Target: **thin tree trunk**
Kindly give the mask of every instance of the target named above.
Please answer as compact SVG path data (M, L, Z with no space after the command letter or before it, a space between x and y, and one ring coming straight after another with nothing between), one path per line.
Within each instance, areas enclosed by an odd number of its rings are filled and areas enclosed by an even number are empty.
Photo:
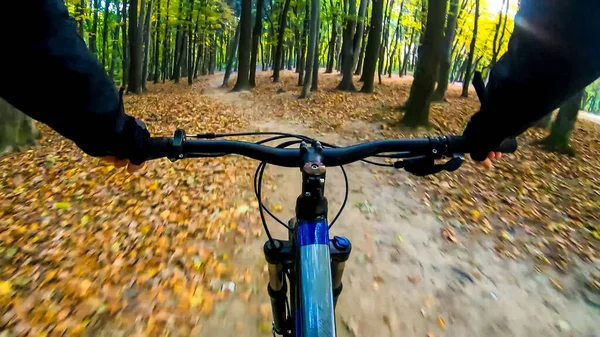
M303 86L304 73L306 61L305 54L306 56L306 47L307 33L309 29L309 6L310 0L305 0L305 16L303 22L303 26L301 36L299 55L298 77L298 81L297 86Z
M188 43L187 50L187 79L188 85L193 85L194 65L193 60L194 48L193 39L194 35L192 31L191 26L193 16L194 4L194 0L189 0L190 7L188 17L188 21L190 24L186 29L188 37L187 42ZM198 12L198 17L200 14Z
M241 25L238 55L238 72L237 81L232 91L241 91L250 89L251 87L249 80L250 53L251 51L251 22L252 0L241 0L241 12L240 25Z
M364 82L361 92L365 93L369 93L373 92L374 78L375 72L381 40L383 15L383 0L373 0L371 21L370 26L371 26L365 53L364 65L364 69L362 77Z
M447 90L449 78L449 74L451 62L451 47L453 43L457 20L458 10L458 0L450 0L450 5L444 39L442 43L441 50L440 63L436 90L432 97L432 101L443 101Z
M362 69L364 61L364 57L366 49L368 32L368 28L364 29L363 38L362 37L361 48L359 54L358 63L357 61L356 69L354 73L354 75L361 75L361 77L358 81L362 81Z
M170 4L171 0L167 0L166 14L164 34L163 49L162 72L162 79L163 83L165 82L168 72L167 66L169 62L169 51L170 47L169 43L171 34L170 35L169 22L169 12Z
M105 2L103 17L104 24L103 25L103 31L102 52L102 64L105 68L106 67L107 57L106 58L107 50L108 28L108 16L109 12L110 0L104 0Z
M320 0L311 0L310 14L307 11L307 15L310 15L309 30L308 47L304 82L300 98L307 98L310 94L310 87L312 83L313 71L315 63L315 59L318 59L318 46L320 6Z
M380 85L382 82L381 76L383 72L384 68L384 64L388 41L391 12L394 2L394 0L389 0L386 5L387 7L385 12L383 36L382 43L379 49L378 72L378 81Z
M436 78L436 71L439 64L440 56L440 50L443 38L445 15L447 0L429 0L427 14L427 23L419 53L419 59L416 67L414 80L411 89L405 114L402 121L405 125L412 126L427 126L429 123L429 113L430 97L433 92Z
M17 150L22 147L35 144L39 137L39 133L35 127L33 120L4 100L0 98L0 154L6 152Z
M159 63L160 47L160 32L161 12L160 8L161 4L161 0L158 0L157 5L157 18L155 28L154 57L153 55L154 60L153 65L154 63L153 72L153 80L154 84L159 83L160 77L160 67Z
M84 39L84 24L85 10L86 6L85 4L85 0L81 0L79 4L77 6L77 12L79 17L76 19L78 28L78 31L81 38Z
M319 57L321 54L319 49L318 48L315 52L314 61L314 65L312 69L313 72L311 84L311 89L310 87L311 92L314 92L318 90L318 73L320 66ZM317 18L318 22L317 26L319 27L317 31L317 41L320 41L320 18L321 17Z
M226 87L228 84L236 54L239 41L241 25L239 21L235 33L233 39L230 43L230 47L228 53L228 58L225 71L222 87Z
M356 27L356 31L354 35L353 42L353 70L358 71L354 74L358 75L362 72L358 68L358 64L361 63L359 60L363 55L365 45L362 41L365 34L365 27L366 13L369 1L370 0L360 0L358 15L358 21Z
M97 32L99 15L98 14L99 0L93 0L93 8L91 9L93 13L93 17L92 30L90 33L89 44L89 48L92 53L97 57Z
M356 17L356 0L348 0L348 12L345 17L345 21L343 34L342 55L342 79L337 88L338 90L349 91L356 91L353 81L353 76L354 54L354 43L353 39L356 22L355 15Z
M263 8L264 0L257 0L256 5L255 25L254 26L252 40L252 46L250 68L250 85L254 88L256 85L256 72L258 53L258 48L260 37L262 33L262 24Z
M282 60L283 58L283 49L285 28L286 28L287 13L289 9L291 0L285 0L284 6L282 12L280 13L280 17L278 31L278 37L276 51L274 60L273 71L273 82L278 82L279 80L280 69L283 64Z
M404 6L404 0L402 0L400 10L398 16L397 23L394 35L394 42L392 50L389 58L387 70L388 76L390 79L392 76L392 74L395 58L397 51L398 39L399 41L402 37L401 22L402 14Z
M333 0L330 0L330 9L332 13L332 30L331 37L329 41L329 48L328 52L327 63L325 73L332 73L334 64L335 46L336 41L337 37L337 12L335 8L334 9L334 4Z
M121 11L118 10L119 6L119 0L115 0L115 5L117 9L117 23L115 26L113 33L113 41L112 45L110 62L109 71L109 77L114 81L115 64L118 53L119 30L122 23L121 15Z
M130 56L131 58L130 63L128 87L127 92L138 94L142 92L142 62L143 58L142 47L142 34L138 20L138 0L131 0L129 8L129 34ZM143 17L143 12L145 8L145 0L141 0L141 7L140 17Z
M477 36L478 26L479 12L480 0L475 0L475 8L474 27L471 41L470 46L469 55L467 60L466 71L463 83L462 93L461 97L468 97L469 86L471 78L472 72L472 68L475 50Z
M148 71L149 53L150 49L151 23L152 14L153 6L153 0L150 0L149 2L143 27L144 27L144 53L142 73L142 90L146 91L147 87Z
M122 24L121 28L122 40L122 52L123 50L122 57L122 86L127 86L129 78L130 56L130 52L128 44L129 38L127 29L128 19L128 0L123 0L122 13Z

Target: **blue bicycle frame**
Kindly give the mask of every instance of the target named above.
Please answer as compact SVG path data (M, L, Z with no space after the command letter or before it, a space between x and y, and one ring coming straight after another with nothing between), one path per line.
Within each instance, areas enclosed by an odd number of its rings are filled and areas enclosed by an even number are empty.
M324 195L325 179L325 166L321 163L318 148L315 150L307 150L302 169L303 176L302 193L298 198L296 204L296 218L289 222L289 241L270 240L265 243L264 251L269 267L269 281L268 290L271 301L273 316L273 335L279 334L285 337L336 337L335 314L335 305L342 290L341 280L346 261L349 257L352 245L346 238L336 236L330 240L327 218L328 203ZM289 282L289 302L287 282ZM291 301L291 310L288 309Z

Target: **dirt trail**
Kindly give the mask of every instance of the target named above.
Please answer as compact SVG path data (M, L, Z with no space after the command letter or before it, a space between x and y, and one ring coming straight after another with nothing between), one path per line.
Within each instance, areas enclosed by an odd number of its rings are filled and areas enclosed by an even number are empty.
M343 278L344 290L338 303L337 316L338 336L456 336L600 336L597 323L598 309L586 304L579 294L582 285L576 276L563 282L561 292L554 288L546 276L536 273L532 263L501 259L493 252L494 242L489 238L459 238L459 244L447 242L439 235L444 226L428 206L420 204L417 193L393 183L412 179L401 170L389 174L378 168L357 163L347 166L350 184L349 199L345 210L332 231L332 235L344 235L352 241L353 250ZM218 304L214 313L202 326L201 335L234 336L266 336L256 327L270 317L264 274L255 280L256 292L247 303L234 296ZM356 141L337 134L322 134L296 123L272 119L259 102L252 101L252 93L231 93L219 87L222 76L217 76L203 94L240 109L251 116L255 122L253 129L300 133L342 145ZM295 199L300 190L298 170L269 167L265 193L271 205L280 203L284 210L276 214L286 221L292 215ZM260 274L264 265L262 246L266 238L261 236L249 244L232 260L240 269L247 268ZM326 193L330 202L330 218L336 212L343 199L344 183L338 168L331 168L328 173ZM350 123L350 131L377 132L372 126L361 122ZM274 235L283 237L283 230L272 223Z

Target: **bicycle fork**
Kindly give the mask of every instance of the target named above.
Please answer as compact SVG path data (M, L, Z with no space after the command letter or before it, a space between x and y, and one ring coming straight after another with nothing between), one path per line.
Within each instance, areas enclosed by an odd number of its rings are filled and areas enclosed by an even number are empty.
M286 315L287 285L284 270L291 270L296 260L293 250L293 244L291 241L273 240L273 242L267 241L264 246L264 252L268 265L269 282L267 288L271 303L273 318L273 332L280 335L288 336L294 323L286 321ZM349 258L351 251L351 243L346 237L335 236L329 243L331 262L331 268L334 308L343 289L342 277L345 267L345 263ZM287 317L291 320L293 317Z

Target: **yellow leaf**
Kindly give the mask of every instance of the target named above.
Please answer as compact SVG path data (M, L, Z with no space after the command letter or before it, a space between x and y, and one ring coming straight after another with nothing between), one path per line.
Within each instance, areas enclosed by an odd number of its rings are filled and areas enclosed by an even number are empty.
M184 195L181 200L182 200L183 203L188 203L189 201L189 197Z
M472 216L476 219L480 217L481 215L480 211L478 210L473 210L472 212Z
M197 307L201 304L203 299L202 294L202 288L196 288L196 289L190 298L190 303L191 307Z
M60 209L69 209L71 208L71 204L68 202L59 202L55 203L55 208Z
M166 220L170 217L168 216L172 213L168 210L166 210L160 213L160 217L165 220Z
M83 226L87 225L87 224L89 221L90 220L89 216L86 215L82 217L80 221L80 225Z
M82 295L84 296L88 293L89 289L90 288L92 284L90 280L84 279L80 284L80 290Z
M441 326L439 327L443 329L445 328L445 324L444 320L440 317L438 317L438 325Z
M278 212L282 211L283 208L281 204L277 204L273 205L273 210L274 212Z
M159 268L157 267L153 268L148 272L149 277L153 277L157 275L159 271Z
M598 231L594 231L592 234L594 237L595 238L598 240L600 240L600 230L596 230Z
M5 296L9 295L10 292L12 287L11 283L7 281L3 281L1 282L0 283L0 296Z
M151 228L150 225L146 224L141 227L140 232L145 235L147 235L149 232Z
M105 173L109 173L114 170L115 166L113 165L108 165L110 166L106 166L105 169Z
M159 184L157 180L156 180L148 186L148 190L153 191L154 191L158 190L159 186Z

